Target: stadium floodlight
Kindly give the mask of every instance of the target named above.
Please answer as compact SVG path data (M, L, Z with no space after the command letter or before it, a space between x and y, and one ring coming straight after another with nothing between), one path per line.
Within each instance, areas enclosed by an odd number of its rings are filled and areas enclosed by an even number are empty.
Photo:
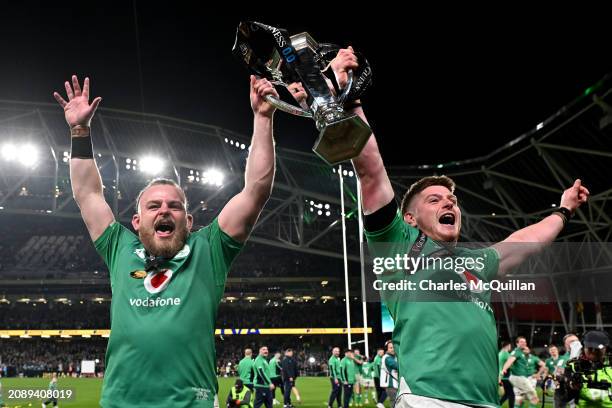
M26 297L22 298L21 298L17 300L17 302L22 303L29 303L31 299Z
M316 361L316 359L312 356L310 357L309 357L308 361L310 364L314 364Z
M18 152L16 146L11 143L7 143L2 146L1 150L1 154L3 159L9 161L14 159L18 154Z
M4 339L8 339L11 337L8 335L2 334L4 335L0 335L0 338Z
M139 168L142 172L153 175L157 175L162 171L165 166L165 162L162 158L155 156L146 156L141 158L139 162ZM137 162L133 160L132 166L136 169L135 163Z
M33 167L38 161L39 157L39 153L37 149L34 145L30 144L26 144L21 146L18 159L18 162L27 167Z
M30 143L26 143L21 145L16 145L12 143L5 143L0 150L0 153L3 159L7 161L15 161L27 167L32 167L38 163L39 159L39 153L37 147Z
M224 177L223 173L216 169L212 168L203 172L202 175L201 180L203 184L209 184L214 185L219 187L223 185Z

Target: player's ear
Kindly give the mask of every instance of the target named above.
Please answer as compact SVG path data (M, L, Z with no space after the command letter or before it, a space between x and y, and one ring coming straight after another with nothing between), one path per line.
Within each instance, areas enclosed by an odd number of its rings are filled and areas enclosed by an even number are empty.
M132 225L135 231L137 231L139 230L140 222L140 215L138 214L134 214L132 220Z
M190 231L191 231L193 224L193 216L192 214L188 214L186 215L187 219L187 230Z
M408 211L404 214L404 218L403 216L405 222L414 227L417 228L417 224L416 219L413 212L409 211Z

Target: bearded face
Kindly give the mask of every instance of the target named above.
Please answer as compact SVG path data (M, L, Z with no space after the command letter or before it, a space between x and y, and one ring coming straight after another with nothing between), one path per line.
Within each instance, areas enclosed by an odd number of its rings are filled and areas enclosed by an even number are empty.
M142 194L139 204L138 214L133 215L132 224L145 248L150 255L173 258L184 246L192 225L192 216L186 213L184 196L178 188L172 185L153 185Z

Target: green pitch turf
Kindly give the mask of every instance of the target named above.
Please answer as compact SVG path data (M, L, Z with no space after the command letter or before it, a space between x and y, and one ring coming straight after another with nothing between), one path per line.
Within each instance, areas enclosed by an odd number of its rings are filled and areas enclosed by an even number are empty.
M99 408L99 399L102 383L102 379L89 379L59 378L58 383L58 389L72 389L75 394L74 399L67 401L59 401L58 408L77 408ZM297 403L292 394L292 400L296 408L326 408L330 389L329 379L324 377L303 377L298 379L297 386L300 392L302 400L301 404ZM41 400L16 401L8 399L8 389L15 389L32 388L46 389L50 379L35 378L35 379L2 378L2 398L8 408L20 408L41 407ZM219 378L219 385L221 408L225 407L224 402L235 379L231 378ZM370 395L368 404L363 407L371 408L375 406ZM282 395L277 391L276 399L282 402ZM549 400L552 404L552 398L547 398L547 407ZM274 407L282 408L281 404ZM389 406L387 401L385 405Z

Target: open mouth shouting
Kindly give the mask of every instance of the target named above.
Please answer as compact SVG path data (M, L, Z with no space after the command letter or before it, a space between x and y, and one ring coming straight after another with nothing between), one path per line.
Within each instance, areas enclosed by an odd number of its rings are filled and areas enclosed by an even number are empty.
M157 222L154 227L155 231L155 236L162 239L172 237L175 231L175 225L173 219L162 219Z
M439 219L439 223L446 226L454 227L456 221L456 217L454 213L452 212L446 212L441 215Z

